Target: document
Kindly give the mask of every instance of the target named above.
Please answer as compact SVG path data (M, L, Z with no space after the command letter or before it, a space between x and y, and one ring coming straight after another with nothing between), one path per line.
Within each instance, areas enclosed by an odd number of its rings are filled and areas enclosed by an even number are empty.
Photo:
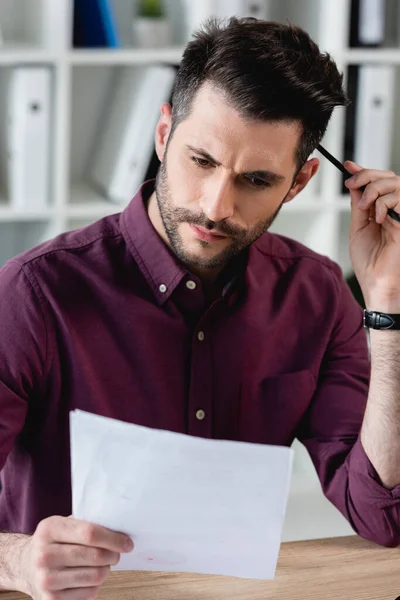
M290 484L293 456L292 448L221 440L205 439L164 430L153 429L75 410L70 415L73 517L128 534L136 546L131 553L121 555L121 561L112 569L201 573L260 579L274 579Z

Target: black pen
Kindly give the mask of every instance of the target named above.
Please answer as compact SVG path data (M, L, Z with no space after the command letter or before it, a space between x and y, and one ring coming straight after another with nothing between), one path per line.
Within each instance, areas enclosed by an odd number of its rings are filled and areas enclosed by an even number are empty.
M341 172L350 177L351 175L340 162L334 157L324 148L320 145L318 145L317 148L319 152L329 160L332 164L338 168ZM400 222L400 215L393 210L393 209L388 208L388 215L396 221ZM363 186L359 189L363 192L366 186Z

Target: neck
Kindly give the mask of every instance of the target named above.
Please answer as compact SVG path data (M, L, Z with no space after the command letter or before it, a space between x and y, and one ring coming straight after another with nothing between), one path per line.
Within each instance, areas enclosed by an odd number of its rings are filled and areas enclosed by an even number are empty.
M148 216L154 228L164 242L173 253L173 251L164 227L158 205L155 190L148 199L147 206ZM190 272L197 276L202 282L205 289L213 290L213 289L218 278L224 267L220 267L212 269L205 269L194 266L189 267Z

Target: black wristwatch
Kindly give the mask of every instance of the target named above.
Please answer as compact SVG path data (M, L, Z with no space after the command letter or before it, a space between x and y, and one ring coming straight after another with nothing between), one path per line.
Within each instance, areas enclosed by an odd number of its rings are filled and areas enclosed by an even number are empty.
M363 320L364 328L370 328L378 330L400 330L400 314L390 314L373 311L368 311L364 308L364 315Z

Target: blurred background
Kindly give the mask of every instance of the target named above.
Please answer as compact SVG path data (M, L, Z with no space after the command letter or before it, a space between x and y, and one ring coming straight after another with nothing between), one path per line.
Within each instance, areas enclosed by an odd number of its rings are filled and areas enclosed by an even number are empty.
M336 110L322 144L339 160L352 159L367 167L400 171L400 1L394 0L190 0L0 0L0 266L13 256L62 232L80 227L124 208L144 180L155 176L159 164L154 152L154 132L162 102L169 101L175 74L185 45L198 25L207 17L252 16L297 24L307 30L323 50L331 54L345 75L345 83L352 102L350 107ZM340 172L317 153L322 165L316 177L294 202L286 205L273 226L273 230L293 238L338 262L357 300L363 304L351 267L347 243L350 212L350 201ZM304 448L295 442L295 464L283 540L306 539L351 534L350 526L322 495L317 477Z

